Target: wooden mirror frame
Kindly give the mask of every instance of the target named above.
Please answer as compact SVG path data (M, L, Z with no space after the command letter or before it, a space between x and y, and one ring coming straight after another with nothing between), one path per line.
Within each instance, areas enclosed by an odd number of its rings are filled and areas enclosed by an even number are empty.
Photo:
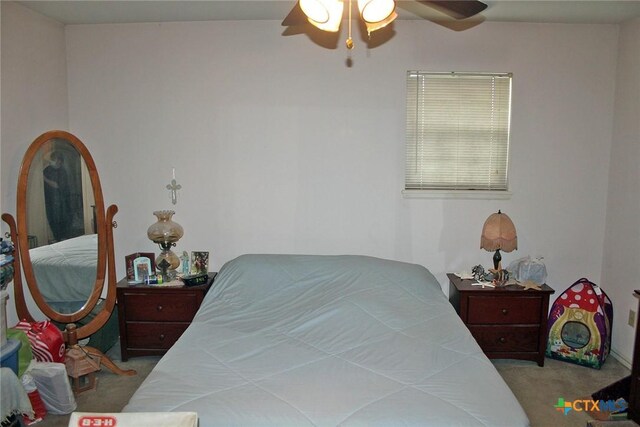
M118 225L113 219L118 210L117 205L110 205L105 213L102 190L96 166L86 146L74 135L66 131L55 130L44 133L34 140L25 153L19 174L17 190L17 221L9 214L2 214L2 220L9 225L11 238L16 248L14 255L14 296L18 319L30 322L36 321L29 311L26 303L22 279L21 266L29 290L36 304L45 316L56 322L67 324L63 336L68 347L76 345L77 341L93 334L105 325L114 310L116 299L116 277L114 257L113 230ZM95 283L86 303L77 312L66 314L57 312L46 302L39 289L33 269L29 249L27 223L27 192L30 169L36 155L45 143L55 139L68 141L77 151L85 163L90 176L91 184L94 194L98 255ZM136 371L119 369L107 356L95 348L84 347L88 353L100 356L104 365L114 372L123 375L135 375ZM106 282L107 292L103 308L95 317L79 328L73 323L86 317L97 306Z

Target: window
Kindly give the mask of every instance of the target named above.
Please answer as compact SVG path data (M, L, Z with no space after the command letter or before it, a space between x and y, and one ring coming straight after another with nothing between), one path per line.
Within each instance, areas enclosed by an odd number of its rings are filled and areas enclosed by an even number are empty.
M446 192L475 191L507 192L511 81L511 74L436 73L409 71L407 76L406 170L405 183L405 194L415 190L442 190Z

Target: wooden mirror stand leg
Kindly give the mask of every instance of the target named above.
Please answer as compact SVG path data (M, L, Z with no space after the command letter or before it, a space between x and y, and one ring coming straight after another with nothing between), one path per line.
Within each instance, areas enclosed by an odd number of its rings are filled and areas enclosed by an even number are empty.
M82 346L82 348L88 355L98 357L101 365L103 365L112 372L118 375L127 376L133 376L138 373L132 369L123 369L119 367L107 356L101 351L93 347L87 346ZM71 323L66 325L66 327L64 335L67 348L71 348L74 346L78 345L77 328L75 324Z

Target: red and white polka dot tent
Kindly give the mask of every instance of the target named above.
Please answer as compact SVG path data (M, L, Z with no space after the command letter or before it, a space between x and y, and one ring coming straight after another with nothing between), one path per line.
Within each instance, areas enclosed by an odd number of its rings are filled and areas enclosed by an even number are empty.
M576 282L562 293L553 304L549 315L547 356L556 359L600 369L609 353L611 342L611 327L613 319L613 308L610 300L604 291L597 285L584 278Z

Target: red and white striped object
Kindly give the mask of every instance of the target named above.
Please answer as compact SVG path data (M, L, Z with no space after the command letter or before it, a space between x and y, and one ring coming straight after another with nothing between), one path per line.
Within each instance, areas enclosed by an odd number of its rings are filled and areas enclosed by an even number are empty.
M29 339L35 359L41 362L49 362L64 363L65 355L65 345L62 333L56 326L46 319L46 321L30 323L25 321L20 321L15 327L15 329L23 330Z

